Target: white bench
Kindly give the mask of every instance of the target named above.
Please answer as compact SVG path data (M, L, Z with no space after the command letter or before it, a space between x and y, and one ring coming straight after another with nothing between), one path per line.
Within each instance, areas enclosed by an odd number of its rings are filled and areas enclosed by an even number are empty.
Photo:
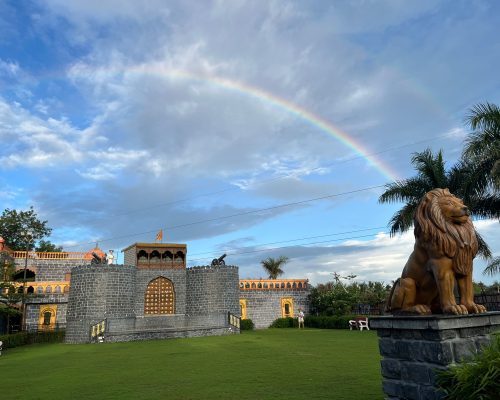
M370 330L368 324L368 318L358 318L355 320L349 320L349 326L350 330L354 330L353 329L362 331L364 329Z

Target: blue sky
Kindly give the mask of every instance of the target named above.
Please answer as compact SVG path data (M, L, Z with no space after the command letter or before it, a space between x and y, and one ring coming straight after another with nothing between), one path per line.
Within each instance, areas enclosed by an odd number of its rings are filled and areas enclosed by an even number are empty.
M153 241L157 230L164 229L164 241L188 243L188 265L205 264L226 251L228 263L240 265L240 277L264 277L259 261L269 256L289 255L284 277L308 277L313 284L331 280L333 272L358 275L358 280L391 281L398 277L414 244L412 233L389 238L387 223L400 204L377 204L383 185L389 182L388 170L401 179L412 176L411 154L426 149L443 150L449 167L457 160L468 132L463 122L468 109L478 102L500 103L498 1L215 1L211 2L104 0L0 1L0 201L3 208L27 209L31 204L54 230L51 240L69 251L87 250L98 240L101 248L119 250L135 242ZM498 257L500 250L498 221L478 221L476 225ZM485 262L476 260L475 279L491 281L480 274ZM330 132L314 122L316 117L332 127ZM345 140L364 152L346 146Z

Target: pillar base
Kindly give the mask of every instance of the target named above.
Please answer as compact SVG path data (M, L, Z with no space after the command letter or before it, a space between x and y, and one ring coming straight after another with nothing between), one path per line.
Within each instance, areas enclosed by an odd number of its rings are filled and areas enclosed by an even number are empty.
M381 362L381 368L383 380L383 389L388 399L428 400L444 398L444 394L436 389L436 371L445 369L449 366L475 354L484 346L490 344L490 334L500 330L500 312L491 312L483 314L474 314L462 316L435 315L429 316L392 316L374 317L370 319L370 327L378 332L380 353L383 358Z

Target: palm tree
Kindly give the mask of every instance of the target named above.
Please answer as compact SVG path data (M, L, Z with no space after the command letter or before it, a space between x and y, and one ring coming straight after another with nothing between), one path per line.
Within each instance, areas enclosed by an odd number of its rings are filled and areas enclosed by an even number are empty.
M486 178L486 182L483 182L484 187L481 205L487 209L496 209L497 213L492 217L500 219L499 215L500 211L499 192L500 188L500 106L486 102L477 104L470 110L469 114L466 118L466 123L473 131L469 136L466 141L462 155L462 160L468 160L472 164L475 171L475 175L482 175ZM492 275L496 273L500 272L500 257L495 257L485 269L483 273Z
M280 275L284 273L282 266L288 262L289 258L285 256L281 256L277 259L270 257L261 261L263 267L269 275L269 279L276 279Z
M478 104L471 109L466 119L466 123L473 131L466 140L465 146L462 156L463 159L469 159L488 171L488 176L493 187L497 190L500 188L500 107L496 105L488 102L484 104Z
M488 186L486 178L478 173L471 163L461 161L447 171L441 149L437 154L433 154L429 148L421 152L414 153L411 161L417 172L416 176L408 179L394 182L386 185L386 190L379 198L379 202L383 203L394 202L403 202L407 203L390 219L391 236L409 230L413 225L413 216L422 198L427 192L436 188L447 188L454 194L462 199L469 208L473 216L482 217L490 217L499 216L499 211L495 204L499 204L500 200L498 195L487 198L481 196L481 189ZM476 232L479 244L479 253L485 258L491 258L491 251L480 235Z

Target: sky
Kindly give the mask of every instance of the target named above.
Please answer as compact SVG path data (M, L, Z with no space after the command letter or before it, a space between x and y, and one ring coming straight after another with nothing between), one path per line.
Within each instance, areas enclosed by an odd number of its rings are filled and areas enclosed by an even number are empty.
M283 278L308 278L313 285L333 280L333 273L357 275L356 280L391 282L398 277L414 245L413 231L390 237L387 223L402 204L381 204L377 201L387 183L414 176L411 154L429 148L435 152L442 148L448 167L456 163L469 132L463 121L470 107L481 102L500 103L500 59L499 1L398 1L250 1L24 0L0 0L0 208L24 210L32 206L53 230L50 240L68 251L86 251L95 245L118 252L134 242L154 242L157 231L163 229L163 242L188 244L188 266L206 265L225 252L227 264L240 266L240 278L266 278L259 261L269 257L288 256ZM499 221L474 222L496 256L500 255ZM494 280L481 274L485 261L476 258L474 278L488 283Z

